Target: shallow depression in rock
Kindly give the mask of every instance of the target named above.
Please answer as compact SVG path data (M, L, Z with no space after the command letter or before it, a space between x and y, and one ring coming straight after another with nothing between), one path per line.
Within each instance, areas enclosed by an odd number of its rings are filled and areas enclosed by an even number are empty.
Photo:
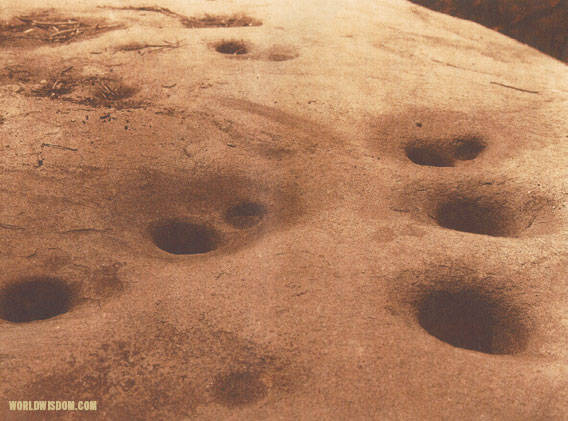
M201 254L210 252L217 249L219 241L217 232L211 228L203 225L188 222L168 220L153 224L150 228L150 234L155 245L162 250L172 254Z
M213 385L213 396L216 402L228 407L234 407L245 406L256 402L264 398L267 394L267 387L261 380L259 374L253 372L241 371L235 371L227 374L218 376Z
M474 137L470 138L462 138L456 139L455 144L455 148L454 155L455 159L463 161L468 160L472 160L478 157L481 152L486 148L485 143L481 139Z
M225 221L237 228L242 229L250 228L261 222L267 212L265 206L259 203L253 202L242 202L240 204L230 207L225 214Z
M434 337L455 347L491 354L513 354L519 352L523 349L526 336L525 328L520 321L520 316L516 310L490 297L476 291L442 292L437 291L427 296L419 303L418 321L421 327Z
M57 278L47 278L36 278L24 280L7 286L0 292L0 316L5 320L17 323L48 319L67 312L70 310L72 301L72 292L68 285L63 281Z
M219 43L215 46L215 50L220 53L224 54L233 55L243 55L248 53L248 49L244 42L240 41L224 41Z

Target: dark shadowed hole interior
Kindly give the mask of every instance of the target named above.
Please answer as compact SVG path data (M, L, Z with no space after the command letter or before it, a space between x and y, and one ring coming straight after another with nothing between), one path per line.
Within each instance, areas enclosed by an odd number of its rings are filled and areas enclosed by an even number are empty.
M225 221L237 228L242 229L251 228L259 223L267 212L265 206L261 204L253 202L244 202L229 208L225 215Z
M71 290L66 283L59 279L55 278L34 278L6 286L0 293L0 314L3 319L12 322L20 323L48 319L67 312L71 309L72 294Z
M152 225L150 229L151 234L154 244L163 251L174 254L200 254L209 252L215 250L218 246L217 232L203 225L185 222L171 220Z
M410 145L405 148L405 153L409 160L418 165L424 166L443 167L453 167L453 161L449 155L442 148L438 148L432 145Z
M235 41L227 41L221 43L216 46L216 51L223 54L236 55L243 55L248 53L248 50L246 46L243 42Z
M485 145L477 138L473 138L469 139L456 139L456 147L454 157L458 160L473 160L485 149Z
M513 236L514 233L510 230L506 223L503 210L495 204L483 204L476 200L468 199L456 199L443 204L438 208L436 218L437 223L442 227L458 231L493 236Z
M236 371L217 377L213 385L213 395L216 402L228 407L237 407L252 404L264 398L267 394L267 387L261 380L258 373L242 371Z
M503 314L505 306L498 304L488 297L474 291L462 291L458 292L435 292L426 297L420 304L418 318L419 324L430 334L438 339L456 347L491 354L512 354L521 350L524 338L522 325L515 320L519 317L514 314Z

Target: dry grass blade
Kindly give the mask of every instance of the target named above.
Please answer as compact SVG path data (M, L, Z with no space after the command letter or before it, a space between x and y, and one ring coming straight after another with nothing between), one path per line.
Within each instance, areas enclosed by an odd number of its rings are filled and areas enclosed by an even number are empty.
M73 19L69 19L65 21L50 21L52 22L44 21L38 21L30 17L25 17L21 16L17 18L24 22L34 26L44 26L48 27L55 26L74 25L79 24L79 22Z
M119 82L111 80L98 79L98 85L95 92L95 96L101 100L111 102L116 101L120 101L126 99L130 97L134 94L136 90Z
M163 14L167 16L178 18L184 18L184 16L174 12L164 7L156 6L143 6L139 7L131 6L125 6L121 7L113 6L98 6L98 8L108 9L113 10L134 11L145 12L153 12Z
M72 81L64 79L56 78L48 82L43 86L41 88L32 90L32 94L35 96L53 98L57 98L68 93L72 92L75 85Z
M224 15L210 15L206 14L203 18L185 18L180 22L185 26L191 28L227 27L238 27L259 26L263 23L253 18L242 14Z
M134 51L140 51L148 49L152 52L160 51L164 49L175 49L183 46L182 41L170 42L165 39L163 44L154 44L134 42L133 43L125 44L116 48L115 47L115 51L127 51L125 52Z
M199 18L195 17L187 17L164 7L156 6L143 6L139 7L129 6L120 7L112 6L98 6L101 8L116 10L147 12L153 12L163 14L163 15L178 19L183 26L190 28L232 27L260 26L263 22L243 14L223 15L211 15L207 14L204 16Z
M46 97L54 99L72 92L78 83L70 76L68 74L73 68L73 66L69 66L61 71L58 75L52 78L48 81L42 81L43 86L37 89L32 89L31 92L33 96Z

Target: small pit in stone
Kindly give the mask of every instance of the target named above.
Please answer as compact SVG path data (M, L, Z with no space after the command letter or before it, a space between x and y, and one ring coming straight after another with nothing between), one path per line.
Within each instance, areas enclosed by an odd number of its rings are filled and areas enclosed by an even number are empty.
M448 291L438 291L430 293L420 302L418 310L418 321L421 327L434 337L455 347L490 354L514 354L523 350L526 340L526 329L521 320L520 314L513 307L480 292L467 290L454 292Z
M231 225L239 229L247 229L259 224L267 212L266 207L259 203L246 201L234 206L230 207L225 214L225 221Z
M498 237L514 237L517 233L511 225L510 217L507 215L507 211L498 203L488 202L484 202L478 199L466 198L456 198L448 201L439 206L435 218L436 222L442 227L458 231Z
M150 234L155 245L160 249L169 253L182 255L189 254L201 254L210 252L218 248L218 235L216 231L204 225L187 222L173 220L169 220L153 224L150 228Z
M223 41L215 45L215 50L220 53L230 55L244 55L248 53L248 49L245 43L242 41L230 40L232 41Z
M6 286L0 293L0 317L5 320L16 323L21 323L49 319L69 311L72 304L72 290L62 279L45 277L46 278L38 278L28 279Z
M218 376L214 382L213 387L213 396L216 402L227 407L240 407L252 404L266 397L267 393L267 387L262 381L258 373L243 371L235 371L227 374Z

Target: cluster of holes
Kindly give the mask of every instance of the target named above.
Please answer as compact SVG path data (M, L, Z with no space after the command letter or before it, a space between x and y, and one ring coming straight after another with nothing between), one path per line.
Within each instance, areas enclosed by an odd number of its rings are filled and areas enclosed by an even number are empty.
M501 203L473 197L462 197L460 198L452 198L440 204L436 209L433 218L438 225L444 228L470 233L499 237L514 237L518 235L521 227L519 223L515 222L512 214ZM469 137L458 137L448 143L423 140L415 140L405 146L405 152L408 159L417 165L437 167L452 167L456 165L456 161L466 161L475 159L486 147L486 143L479 137L473 136ZM418 122L419 127L423 126Z
M405 146L405 153L408 159L415 164L423 166L444 167L452 167L456 165L456 161L466 161L475 159L486 148L485 144L480 138L474 137L468 138L458 138L448 144L437 143L424 140L417 140Z
M176 220L165 220L151 225L150 230L150 234L154 244L160 249L172 254L203 254L216 250L221 244L221 235L214 229L201 224ZM227 209L224 216L225 222L238 229L249 229L259 224L266 214L267 210L265 206L259 203L248 201L244 201Z
M72 303L72 290L65 282L57 278L50 278L47 277L24 280L7 286L0 292L0 317L5 320L16 323L28 322L48 319L59 315L65 313L70 310Z
M216 402L228 407L240 407L252 404L266 397L267 393L267 387L261 379L259 374L255 372L243 371L234 371L227 374L221 375L216 378L213 384L213 396Z
M490 354L514 354L522 351L525 347L527 332L520 313L512 306L494 297L475 290L461 290L459 291L435 291L424 296L418 304L418 323L427 332L434 337L455 347ZM479 196L471 196L459 194L437 204L432 217L440 227L457 231L496 237L517 237L525 227L523 218L516 218L513 210L500 200ZM482 138L473 136L455 138L448 142L437 140L417 139L405 145L404 150L407 158L416 165L435 167L455 167L459 161L470 161L475 159L486 149L486 143Z
M433 292L423 298L419 304L418 313L418 320L421 327L434 337L455 347L476 351L488 354L514 354L522 351L525 345L526 329L522 322L521 315L518 311L491 297L477 291L466 290L457 292L443 291Z
M5 320L17 323L48 319L64 313L70 310L72 303L72 292L66 283L57 278L44 277L25 280L6 286L0 293L0 317ZM220 243L220 236L217 231L204 225L175 220L168 220L153 224L150 228L150 234L155 245L162 250L172 254L185 254L190 255L207 253L217 249ZM265 206L256 202L245 201L229 208L225 214L226 222L239 229L245 229L250 228L260 223L267 211ZM240 374L226 380L225 389L230 391L230 384L244 382ZM246 398L237 396L237 400Z
M446 292L432 292L419 303L418 318L420 326L433 336L455 347L491 354L513 354L523 349L524 327L519 321L519 316L508 309L508 318L499 318L504 310L502 304L483 294L474 291ZM72 292L65 282L56 278L37 278L9 285L0 292L0 318L17 323L48 319L67 312L71 308ZM440 226L459 231L494 236L507 236L512 234L507 226L501 207L469 199L457 199L440 205L435 218ZM213 229L204 225L181 221L169 220L152 225L150 231L154 244L163 251L174 254L201 254L210 252L219 248L220 234ZM454 167L457 161L473 160L486 148L481 138L456 138L451 144L445 145L419 140L404 147L407 158L417 165L439 167ZM267 388L257 373L237 371L217 377L213 385L213 394L216 401L228 407L244 406L259 401L267 395ZM248 229L258 224L267 212L263 205L252 202L243 202L228 209L225 214L225 221L237 229ZM117 82L100 80L95 93L96 98L105 101L114 101L132 97L134 90ZM51 97L69 93L73 86L65 80L55 79L34 94ZM245 55L250 51L243 41L222 41L215 45L215 51L229 55ZM209 20L192 22L190 27L209 26L247 26L258 23L236 19L221 21ZM294 55L275 52L269 59L277 61L291 59Z

